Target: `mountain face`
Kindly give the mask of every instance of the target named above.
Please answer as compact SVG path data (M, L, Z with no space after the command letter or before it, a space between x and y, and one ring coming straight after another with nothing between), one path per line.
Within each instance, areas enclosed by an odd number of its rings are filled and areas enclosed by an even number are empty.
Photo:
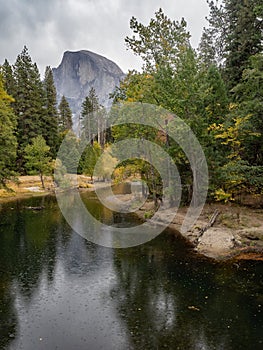
M111 106L111 102L109 99L109 94L114 91L115 87L119 85L120 80L125 76L121 69L113 62L104 57L89 51L83 50L81 51L73 52L67 51L64 53L62 61L58 67L52 69L59 102L63 95L66 97L74 114L79 114L81 110L81 105L86 96L88 95L92 86L94 88L98 97L100 104L107 108Z

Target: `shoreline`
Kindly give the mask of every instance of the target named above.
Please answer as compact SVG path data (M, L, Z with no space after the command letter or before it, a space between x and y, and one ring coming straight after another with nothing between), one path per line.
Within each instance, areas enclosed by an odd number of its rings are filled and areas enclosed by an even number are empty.
M181 226L184 220L188 207L180 207L168 227L176 234L179 234L187 240L192 246L195 252L203 256L220 262L221 261L229 262L239 260L259 260L263 261L263 209L253 209L242 206L215 203L205 204L201 214L192 228L185 233L181 233ZM145 219L145 213L149 213L153 208L153 202L146 202L144 206L136 213L140 218ZM171 213L171 209L163 211L160 215L159 219L164 221ZM209 228L209 222L216 211L219 213L214 222ZM200 234L205 227L204 233Z
M9 190L4 189L0 189L0 204L33 197L39 197L48 195L54 193L54 188L53 181L51 176L44 176L44 179L46 187L44 190L41 186L41 182L39 176L19 176L17 182L12 181L8 181L7 185Z
M19 176L17 182L12 181L8 181L7 184L9 190L4 189L0 189L0 204L17 200L24 199L32 197L37 197L49 195L55 195L55 187L54 182L52 176L44 176L45 189L41 188L41 182L39 176L35 175L30 176ZM77 175L78 179L79 188L86 190L92 190L92 187L90 183L90 178L83 175Z
M172 219L167 227L175 234L179 234L187 240L192 246L195 252L205 257L218 261L263 260L263 209L254 209L243 206L215 203L205 204L200 216L193 227L184 234L180 230L188 208L184 207L178 209L175 216L174 211L170 209L164 210L158 216L158 220L165 222L170 215ZM24 176L19 178L19 183L9 183L10 187L14 192L8 192L4 190L0 190L0 204L33 197L40 197L50 195L55 195L55 190L52 177L45 177L46 189L42 189L40 180L38 176ZM154 205L152 201L146 201L142 207L135 212L139 218L147 221L153 213L154 209ZM81 175L78 178L79 186L81 191L93 191L94 189L88 177ZM131 195L118 195L118 198L125 203L131 199ZM207 227L215 211L219 211L215 221L210 227ZM200 235L203 228L207 229Z

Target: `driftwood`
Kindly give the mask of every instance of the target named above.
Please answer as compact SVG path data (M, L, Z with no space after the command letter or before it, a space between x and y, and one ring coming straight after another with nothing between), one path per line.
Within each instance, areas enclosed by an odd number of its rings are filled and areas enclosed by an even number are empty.
M199 230L199 234L195 241L196 241L196 244L202 236L209 228L213 226L217 218L220 213L221 212L217 209L216 209L210 219L207 225L206 225Z
M35 210L39 211L44 209L46 207L42 206L28 206L24 208L30 210Z

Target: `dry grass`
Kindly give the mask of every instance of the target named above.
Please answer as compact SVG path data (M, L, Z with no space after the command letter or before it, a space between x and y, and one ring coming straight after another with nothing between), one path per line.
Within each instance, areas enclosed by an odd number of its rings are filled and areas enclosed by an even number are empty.
M28 196L43 194L47 193L54 188L53 180L51 176L44 176L45 189L42 188L41 182L39 176L20 176L16 182L11 181L7 182L8 190L4 189L0 189L0 201L5 201L9 199L18 198Z
M0 189L0 202L5 202L13 199L26 197L33 196L37 196L50 193L54 191L54 184L52 176L44 176L45 189L42 188L41 180L39 176L21 176L15 181L11 181L7 182L8 190L4 189ZM78 188L84 188L84 189L92 187L91 182L89 177L82 175L77 175ZM70 178L70 175L67 176Z

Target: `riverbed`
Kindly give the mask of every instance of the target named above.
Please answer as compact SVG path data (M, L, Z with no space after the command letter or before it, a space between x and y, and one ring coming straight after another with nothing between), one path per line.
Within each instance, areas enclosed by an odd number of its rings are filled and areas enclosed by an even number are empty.
M182 236L171 235L168 229L151 241L136 247L121 249L106 248L88 241L73 231L62 216L54 196L46 196L15 201L1 205L0 219L0 349L41 349L77 350L146 349L263 349L263 261L243 261L231 263L219 263L198 255ZM132 225L138 219L133 215L117 215L101 205L92 191L83 194L85 203L94 216L110 225ZM29 210L30 207L43 207L43 210Z

